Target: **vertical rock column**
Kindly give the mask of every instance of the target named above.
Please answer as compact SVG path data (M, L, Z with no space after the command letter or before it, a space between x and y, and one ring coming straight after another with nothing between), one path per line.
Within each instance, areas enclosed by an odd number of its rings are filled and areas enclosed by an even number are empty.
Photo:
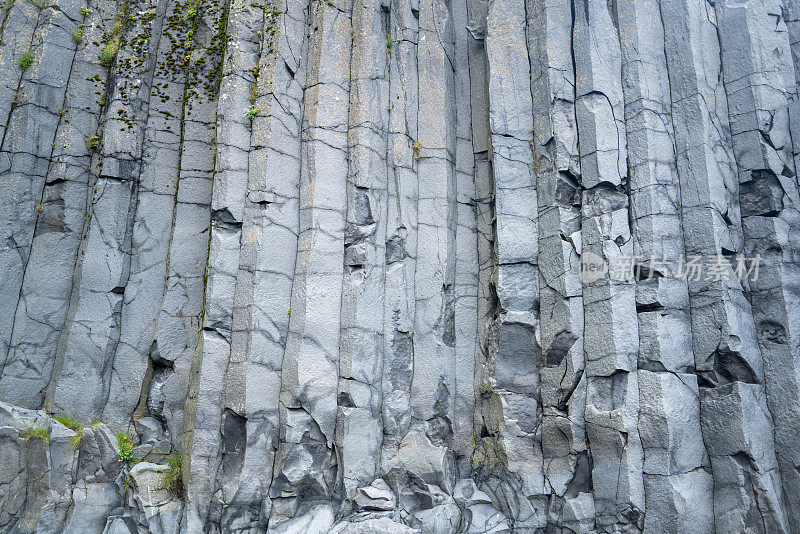
M215 31L205 48L200 48L192 54L192 87L186 102L193 114L191 123L187 121L185 137L194 141L192 149L197 150L206 144L216 144L211 202L211 221L202 333L193 364L185 426L184 451L189 457L184 464L188 466L186 529L195 530L210 522L217 522L226 496L224 492L217 492L224 483L219 468L225 469L225 454L230 443L237 445L244 431L240 427L238 414L230 408L226 386L226 371L232 358L233 322L237 276L239 267L243 209L247 183L250 142L250 122L246 114L249 108L251 76L248 71L256 66L259 48L239 45L241 37L252 37L253 25L258 30L263 19L263 10L240 1L227 4L205 3L198 6L199 24Z
M488 4L480 0L467 0L467 44L469 65L470 121L473 156L474 190L474 206L476 245L474 262L477 267L477 272L476 345L474 353L473 403L473 429L470 444L471 450L480 441L482 432L482 404L479 400L484 380L488 380L489 369L485 366L489 352L489 330L493 321L496 293L491 283L494 267L494 215L493 211L494 187L489 153L491 146L491 131L489 125L488 64L485 39ZM463 320L457 316L456 342L458 346L465 342L459 328ZM459 196L465 193L459 182L458 190ZM462 118L462 112L457 109L457 117ZM460 374L457 378L459 384L463 384ZM460 42L457 31L457 51ZM459 250L457 258L464 257Z
M283 365L280 404L281 429L280 444L276 454L274 479L270 492L273 502L272 523L291 515L303 501L315 498L330 498L334 492L336 459L333 454L334 431L336 422L341 308L347 197L347 145L349 94L350 87L351 5L347 0L336 3L314 3L307 31L310 37L302 137L299 216L300 224L288 336Z
M414 369L411 387L411 414L414 421L425 426L434 445L450 445L454 418L455 364L454 284L455 280L455 197L454 153L455 140L453 90L454 82L451 58L453 53L453 29L447 6L440 0L421 0L419 7L418 78L419 85L418 136L413 145L417 164L418 190L417 258L414 284L416 307L413 332L414 354Z
M456 255L454 297L455 345L455 391L454 450L464 468L469 470L474 440L474 421L477 375L476 359L478 335L478 300L479 272L475 269L478 264L477 221L475 175L475 146L473 138L473 112L471 99L474 93L484 88L477 72L471 72L477 63L477 57L472 53L475 40L467 28L478 23L472 21L467 0L460 0L451 4L451 15L453 19L455 36L454 61L460 68L456 69L454 82L456 130L455 165L456 195Z
M639 397L637 375L639 339L635 302L635 286L632 279L620 280L611 269L604 273L584 270L583 287L587 391L585 420L592 461L592 476L598 529L605 532L623 527L642 529L645 502L642 472L643 453L638 428ZM600 261L612 267L634 252L628 216L627 175L627 152L621 79L621 52L616 30L616 15L609 5L591 0L574 0L573 43L576 83L576 112L581 160L582 210L581 255L582 269Z
M181 36L184 48L188 38L191 46L188 50L177 48L173 61L182 61L187 67L187 77L182 98L180 161L172 229L170 239L165 291L158 318L154 348L167 365L171 362L172 374L166 374L159 392L164 403L161 410L174 443L188 457L191 442L184 434L184 422L190 421L186 432L190 435L194 427L197 381L190 382L190 370L199 371L197 347L202 338L202 323L205 311L205 289L209 251L213 176L215 172L217 124L217 99L220 94L221 63L227 40L227 3L198 2L190 0L189 8L182 15L193 18L191 29L195 34Z
M583 306L582 287L578 272L581 223L580 175L574 102L574 66L572 60L572 15L569 2L537 0L527 3L534 129L533 134L538 214L538 239L540 318L542 426L542 448L546 487L550 496L548 523L578 530L591 530L594 526L594 501L591 489L591 461L588 454L584 423L586 388L583 339Z
M256 235L252 222L253 211L249 195L250 178L257 174L251 171L251 152L254 123L260 112L256 106L262 47L270 44L262 37L266 18L275 21L274 8L269 4L235 1L229 5L227 38L220 91L222 95L217 113L217 164L212 201L212 231L216 227L239 235L229 241L221 238L219 251L224 270L216 288L219 296L224 295L226 322L230 321L229 353L224 376L222 416L220 426L219 461L214 478L215 487L209 522L245 530L264 520L263 515L250 512L259 509L264 499L242 488L243 476L247 487L258 479L244 467L248 439L246 413L248 358L250 348L252 289L256 258L253 247ZM214 265L209 265L210 276L216 275ZM228 265L235 269L229 279Z
M35 223L42 210L42 194L55 145L55 132L62 119L64 92L70 76L70 68L75 52L75 44L70 34L78 25L64 13L79 15L77 7L65 2L64 11L33 5L11 6L12 26L3 26L3 41L9 41L17 46L6 45L0 51L0 60L4 62L1 78L6 99L0 122L0 178L3 184L0 195L2 242L0 246L0 292L3 304L0 328L0 370L5 376L9 393L17 397L19 406L39 407L42 401L43 375L49 367L47 362L35 357L30 360L12 358L11 365L5 365L11 340L24 272L30 257Z
M142 168L139 178L139 189L131 240L130 274L126 288L129 296L122 302L120 342L115 353L111 371L108 400L104 408L103 420L117 427L126 427L138 405L140 416L151 416L163 421L159 385L172 371L173 353L165 346L163 354L159 348L156 333L165 290L170 257L169 250L174 224L175 201L179 175L184 96L188 66L184 60L186 35L194 26L183 12L183 5L177 1L169 1L166 6L163 34L159 42L150 99L163 112L149 113L145 129L142 153Z
M672 139L671 105L664 50L663 28L657 3L638 1L617 3L622 60L622 71L629 170L633 249L637 261L636 306L639 330L638 379L640 395L639 429L644 453L644 475L646 510L644 530L658 532L709 532L713 531L712 478L700 427L699 394L692 350L688 287L675 268L676 263L684 254L683 231L680 215L681 194ZM688 491L693 498L685 499Z
M386 265L387 187L387 131L390 96L387 62L391 47L396 43L389 32L389 18L379 0L353 3L352 23L353 27L350 76L351 81L348 144L348 172L341 329L336 440L336 451L345 497L352 500L357 487L369 484L377 477L383 431L381 423L381 381L384 359L384 316L383 309Z
M717 532L739 532L757 516L767 531L787 530L774 451L773 426L764 396L762 359L756 339L750 307L733 272L724 277L689 276L693 352L700 390L701 429L711 462L714 485L714 525ZM721 82L719 41L714 23L715 13L706 2L698 0L660 2L670 85L686 256L700 256L701 261L714 261L719 254L729 255L742 249L737 182L730 145L723 126L727 121L727 103Z
M237 287L234 331L236 336L246 335L246 342L237 343L237 350L247 349L243 369L228 375L228 381L236 392L242 390L231 383L234 376L244 382L245 441L239 433L237 441L246 445L245 450L229 456L228 468L223 461L223 475L228 481L226 502L234 501L237 505L232 523L242 526L255 523L266 524L271 511L269 492L273 474L275 450L278 446L279 416L278 412L282 362L290 317L289 310L297 244L302 108L302 96L305 78L305 61L306 1L265 3L261 54L251 95L251 103L258 112L253 120L247 191L245 199L239 274L242 280ZM259 514L241 513L244 508L259 510Z
M800 363L800 267L797 262L800 245L797 241L800 230L800 199L798 193L794 153L800 145L800 128L791 126L800 118L793 103L798 99L787 29L781 17L781 1L763 0L739 4L721 2L716 4L725 90L728 101L733 150L738 168L739 196L744 242L743 254L739 259L746 267L743 280L752 309L756 333L764 364L765 393L775 426L775 449L782 482L789 525L800 526L800 452L797 447L800 437L800 378L797 370ZM758 272L751 270L753 261L760 261Z
M76 274L69 315L61 340L46 404L53 410L66 412L80 420L89 421L100 417L108 395L113 361L120 338L121 315L126 287L129 279L133 226L136 209L143 148L156 57L166 1L144 1L118 4L116 19L105 49L111 56L114 83L106 94L107 107L102 125L102 141L95 138L94 143L101 143L99 176L94 188L87 233ZM113 50L119 47L114 61Z
M789 45L791 54L790 58L783 58L784 61L790 60L794 67L795 80L800 79L800 2L797 0L783 0L781 12L788 31ZM795 100L792 106L793 112L798 104ZM793 153L797 154L796 149Z
M3 306L0 318L0 389L4 394L4 400L17 387L10 382L33 381L25 388L35 390L34 399L41 394L35 389L40 388L38 376L25 378L26 371L14 356L10 346L24 270L24 262L28 260L27 253L16 245L15 235L25 230L19 227L18 219L35 220L35 205L31 199L23 205L19 202L23 196L18 189L19 183L15 183L13 187L7 187L0 191L0 199L4 214L0 222L0 274L0 292L3 296ZM14 109L22 103L20 91L25 72L19 66L24 54L31 54L35 31L38 27L42 11L28 2L13 2L4 5L0 25L0 121L0 152L6 145L5 137L12 120ZM11 153L6 150L0 172L5 176L12 172ZM17 133L9 139L15 147L26 140ZM44 371L41 362L34 374L39 374ZM29 168L38 159L34 157L26 163Z
M408 430L411 420L410 403L412 378L414 367L414 348L412 336L416 304L414 299L418 217L417 204L418 186L414 151L414 144L418 134L418 71L417 67L418 11L411 0L393 0L390 5L389 23L393 40L389 53L389 121L387 149L388 183L387 227L386 232L386 266L384 300L384 347L382 420L384 436L381 453L382 471L387 471L402 439Z
M62 109L51 111L60 115L52 144L52 150L40 201L30 198L28 206L35 217L35 224L24 274L16 295L5 300L3 315L14 319L7 358L0 354L0 390L5 398L17 397L16 403L39 407L44 397L42 390L48 383L52 372L59 337L66 318L78 248L86 220L87 186L93 179L90 171L91 151L86 140L97 131L107 70L97 62L103 32L109 28L116 12L116 3L102 1L85 17L78 6L63 6L73 22L83 22L84 46L76 45L77 50L70 62L63 55L63 39L74 41L73 36L65 32L58 43L50 43L47 51L40 47L42 65L30 67L43 74L51 70L58 74L68 64L71 68L68 78L62 81L65 90ZM27 93L32 100L56 98L52 89ZM3 193L19 195L10 185ZM3 281L10 282L12 274L8 272ZM48 148L43 139L39 144L44 149ZM9 68L3 75L9 74L17 68ZM12 219L14 211L6 212ZM53 99L51 107L59 102ZM54 46L60 50L53 54Z
M454 50L452 21L448 6L437 0L424 0L417 5L413 2L394 4L390 21L395 36L390 67L390 90L392 110L390 114L390 151L395 183L390 188L389 218L395 217L395 223L388 228L386 309L387 363L384 381L384 424L386 432L382 454L382 470L399 495L400 506L410 512L419 511L418 493L414 486L422 480L447 491L453 488L455 474L452 449L455 413L455 286L456 214L454 92L454 74L451 60Z
M41 24L49 18L50 13L27 1L16 1L3 6L6 10L0 26L3 38L0 42L0 59L3 68L0 77L0 132L0 144L4 144L6 135L14 109L22 102L20 98L19 91L25 75L24 71L20 66L20 61L27 51L32 53L35 35ZM8 280L8 288L13 287Z
M496 0L489 5L486 27L486 45L489 80L489 117L491 133L495 212L495 269L492 280L497 296L497 306L491 330L488 365L491 373L483 389L483 419L489 435L481 441L475 455L475 467L506 471L518 482L487 485L500 501L511 503L505 513L515 518L515 525L530 528L544 527L546 523L546 507L540 434L541 410L539 403L541 355L536 336L539 312L537 250L537 196L533 168L533 122L529 55L527 47L525 2L515 0Z

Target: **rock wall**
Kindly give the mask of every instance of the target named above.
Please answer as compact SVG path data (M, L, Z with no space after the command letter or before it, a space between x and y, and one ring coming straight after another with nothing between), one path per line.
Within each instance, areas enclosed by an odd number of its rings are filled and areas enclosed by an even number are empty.
M800 2L796 0L264 0L8 0L0 9L0 532L84 533L548 533L800 533L800 99Z

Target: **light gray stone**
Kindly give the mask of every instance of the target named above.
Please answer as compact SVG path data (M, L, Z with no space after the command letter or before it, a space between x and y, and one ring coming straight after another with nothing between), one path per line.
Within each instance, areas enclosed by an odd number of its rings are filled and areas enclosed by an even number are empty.
M394 521L386 516L379 518L371 518L360 521L345 521L337 524L330 530L330 534L414 534L420 531Z
M0 533L293 532L796 533L800 506L800 183L800 5L797 0L311 0L181 2L177 0L20 0L0 3L0 525ZM186 491L174 496L164 485L178 454ZM762 258L758 272L739 278L740 259ZM702 275L686 276L684 259L700 258ZM133 442L132 458L120 447L125 433ZM587 273L591 260L609 266Z
M382 479L376 479L373 483L365 487L359 488L355 498L355 502L359 509L366 510L393 510L396 506L396 497L386 482Z
M164 474L169 470L169 466L154 464L146 462L139 462L130 471L130 475L134 480L136 488L134 495L138 509L143 512L147 521L149 531L153 533L168 534L180 532L180 524L183 511L183 505L178 496L171 494L169 489L164 486Z
M511 528L506 518L497 510L490 505L486 504L475 504L468 508L469 523L467 532L471 534L495 534L508 533L512 532Z
M295 518L280 523L270 528L270 532L278 534L321 534L329 532L334 522L334 514L332 508L328 505L320 505L313 508L303 515L299 515Z

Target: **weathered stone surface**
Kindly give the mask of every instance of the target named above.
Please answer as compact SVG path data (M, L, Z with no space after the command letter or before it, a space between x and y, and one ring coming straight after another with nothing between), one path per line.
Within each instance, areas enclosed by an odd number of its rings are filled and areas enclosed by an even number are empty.
M800 2L794 0L167 0L13 0L0 6L0 533L532 533L800 533L800 92Z
M164 476L169 470L169 466L142 462L135 465L129 472L134 481L136 490L134 496L138 509L142 511L147 521L149 531L154 534L168 534L180 532L180 524L183 511L183 504L178 497L165 487Z
M412 528L401 523L394 521L387 517L369 518L361 520L347 521L336 524L329 532L331 534L414 534L420 531Z
M394 494L386 482L381 479L376 479L373 483L365 487L359 488L355 500L356 505L363 510L393 510L396 506L396 499Z
M330 531L334 521L334 514L331 506L327 505L321 505L313 508L306 513L293 518L270 527L270 531L279 534L322 534Z

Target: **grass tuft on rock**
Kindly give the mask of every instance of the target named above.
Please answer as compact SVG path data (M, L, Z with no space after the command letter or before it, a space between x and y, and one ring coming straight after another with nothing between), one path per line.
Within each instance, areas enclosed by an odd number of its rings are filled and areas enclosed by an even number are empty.
M103 422L99 420L95 420L89 424L81 427L74 431L77 433L71 438L71 445L74 451L81 447L83 432L85 428L92 427L96 427Z
M82 428L77 429L75 435L71 437L70 442L72 449L76 450L80 448L82 441L83 429L84 431L85 427L80 427Z
M109 68L113 66L122 43L122 39L125 23L127 19L128 5L125 1L117 12L114 23L112 27L110 36L99 57L100 63L104 67Z
M129 462L133 460L133 451L134 445L133 440L129 434L125 433L118 433L116 436L117 443L119 450L119 456L121 460L125 462Z
M103 48L99 57L100 63L103 67L109 68L113 66L115 62L117 54L119 50L119 44L118 40L114 40Z
M182 461L180 453L175 453L170 456L168 460L169 469L163 473L163 481L166 489L176 497L183 498L184 492L182 473Z
M64 414L60 414L52 417L55 420L64 426L71 430L76 431L80 428L80 424L74 419Z
M23 71L27 70L33 62L33 54L29 51L25 51L20 57L17 64L19 68Z
M21 436L27 441L34 439L39 439L45 442L49 442L51 431L50 427L43 427L35 426L27 428L22 431Z

